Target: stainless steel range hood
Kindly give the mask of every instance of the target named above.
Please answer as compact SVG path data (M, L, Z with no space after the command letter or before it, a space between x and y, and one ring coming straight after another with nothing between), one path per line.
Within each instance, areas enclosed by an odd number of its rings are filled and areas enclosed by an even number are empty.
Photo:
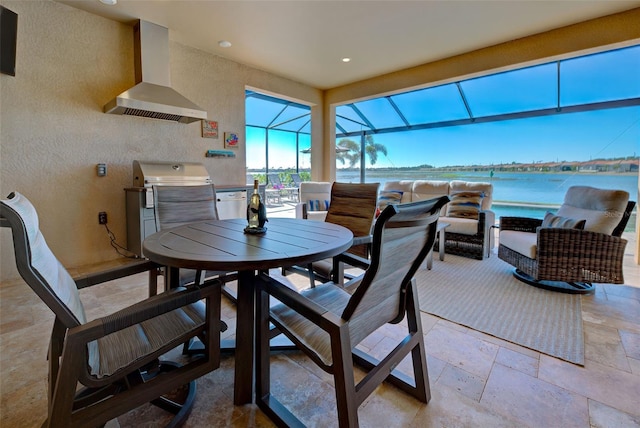
M122 93L104 106L104 113L130 115L188 123L207 118L207 112L186 98L170 87L169 39L167 28L148 22L140 20L134 28L135 77L137 85Z

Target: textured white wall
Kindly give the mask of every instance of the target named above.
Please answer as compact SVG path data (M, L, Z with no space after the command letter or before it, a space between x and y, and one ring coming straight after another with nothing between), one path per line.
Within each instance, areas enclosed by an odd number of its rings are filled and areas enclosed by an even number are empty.
M246 86L260 88L314 105L322 102L321 91L174 42L170 43L172 87L206 110L209 119L219 121L220 139L201 138L200 123L184 124L136 117L109 115L102 112L103 105L134 84L132 27L46 0L42 1L3 1L0 3L18 14L17 60L15 77L0 74L0 197L4 198L15 189L32 200L39 213L41 228L50 247L66 267L74 267L118 258L111 246L103 226L98 225L97 212L108 212L109 225L121 245L126 245L125 196L123 189L132 185L131 165L133 160L202 162L217 185L236 185L245 183L245 151L243 143L235 159L205 158L206 149L223 149L223 131L237 132L244 144L245 113L244 94ZM0 281L17 277L10 231L0 229ZM102 162L108 165L108 176L101 178L96 175L96 164Z

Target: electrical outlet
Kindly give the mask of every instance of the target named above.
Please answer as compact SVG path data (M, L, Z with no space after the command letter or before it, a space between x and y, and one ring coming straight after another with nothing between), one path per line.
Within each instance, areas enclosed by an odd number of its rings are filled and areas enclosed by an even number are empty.
M107 213L105 212L99 212L98 215L99 224L107 224Z

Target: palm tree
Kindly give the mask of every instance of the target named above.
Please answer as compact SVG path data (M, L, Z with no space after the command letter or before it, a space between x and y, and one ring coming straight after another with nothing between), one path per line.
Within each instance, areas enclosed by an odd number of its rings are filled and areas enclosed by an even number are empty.
M348 139L343 139L338 142L337 147L347 149L346 151L336 153L336 159L338 160L344 165L347 160L350 167L354 167L360 163L361 153L361 146L358 142ZM372 135L365 135L365 153L369 158L370 164L374 166L377 161L379 152L386 156L387 156L387 149L383 144L375 143Z

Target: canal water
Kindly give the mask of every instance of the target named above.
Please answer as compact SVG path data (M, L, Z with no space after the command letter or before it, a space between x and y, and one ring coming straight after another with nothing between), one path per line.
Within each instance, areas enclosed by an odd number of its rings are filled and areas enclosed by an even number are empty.
M555 211L562 202L568 188L575 185L584 185L600 188L624 190L629 192L631 200L636 200L638 192L638 174L630 174L580 173L576 172L558 173L512 172L495 172L491 178L489 171L432 172L420 171L386 170L380 171L372 169L366 171L367 182L378 182L382 184L388 181L403 180L441 180L445 181L458 180L491 182L494 188L493 203L492 209L495 213L497 219L501 216L520 216L542 218L546 211ZM345 171L337 170L337 181L344 182L360 182L359 171ZM636 220L632 219L630 226L634 226Z

